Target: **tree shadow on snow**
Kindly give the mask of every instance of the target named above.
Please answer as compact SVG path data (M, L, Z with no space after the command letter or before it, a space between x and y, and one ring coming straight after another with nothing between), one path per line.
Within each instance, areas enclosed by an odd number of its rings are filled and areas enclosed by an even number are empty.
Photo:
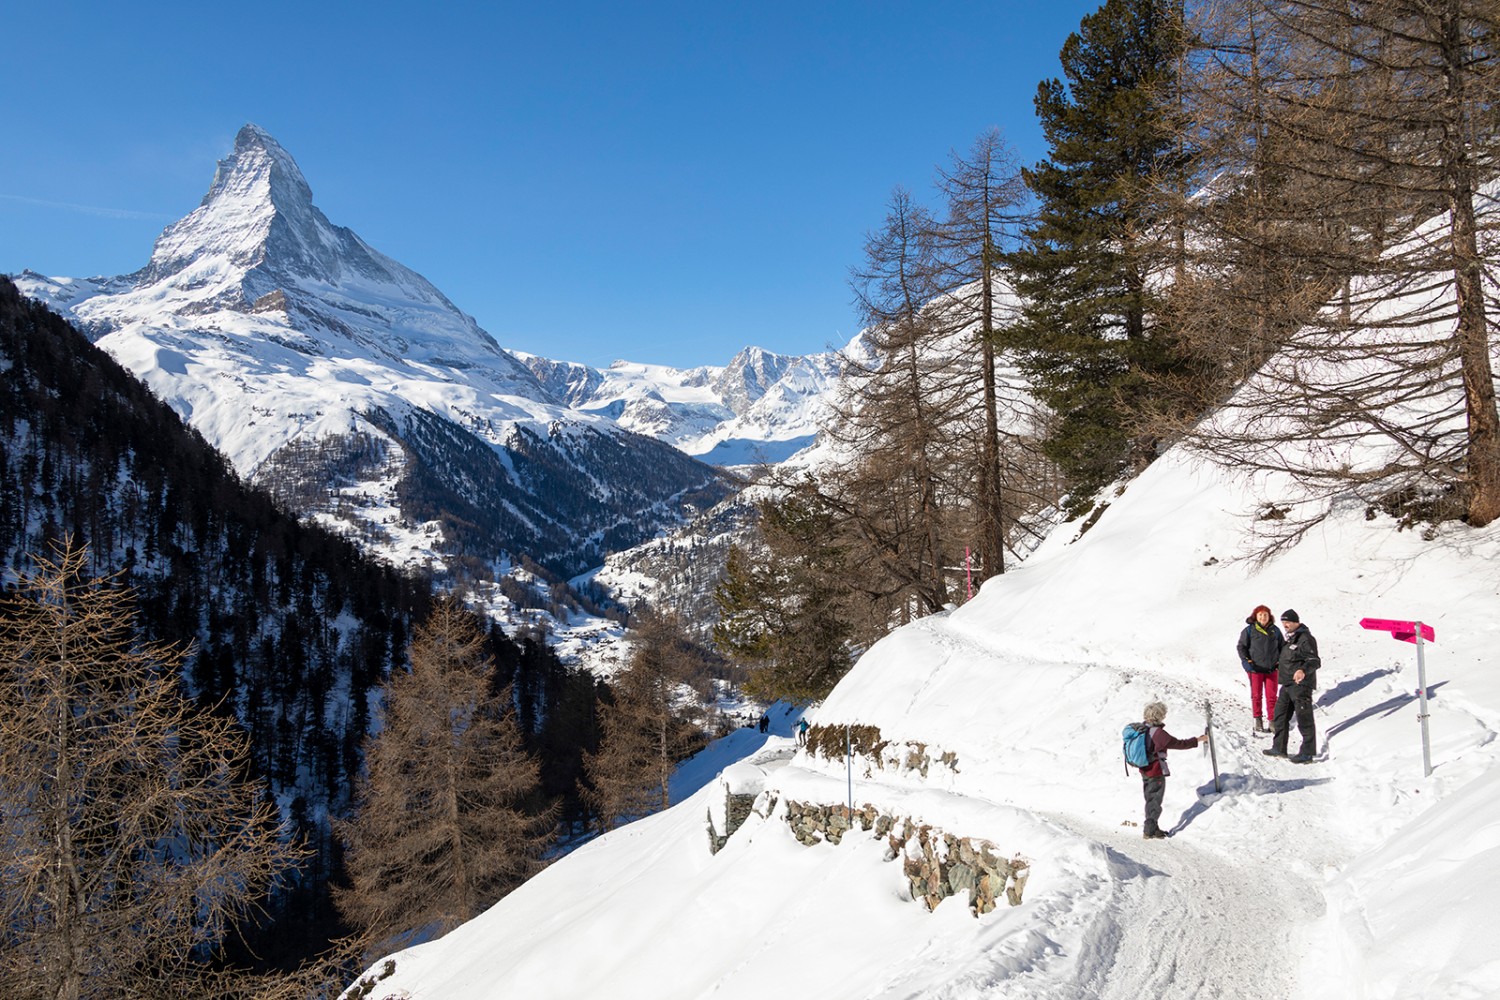
M1325 740L1330 738L1358 723L1376 716L1389 716L1402 709L1413 705L1419 700L1416 691L1393 696L1382 702L1367 708L1355 715L1329 726L1326 731ZM1435 697L1435 692L1446 685L1448 681L1442 681L1428 685L1427 691L1429 699Z
M1222 797L1235 794L1281 794L1330 783L1332 778L1312 775L1287 779L1272 778L1257 774L1221 773L1219 782L1220 790L1216 792L1212 780L1197 787L1197 800L1181 816L1175 825L1168 830L1169 835L1174 835L1186 828L1199 816L1206 812Z
M1387 667L1376 670L1371 670L1359 676L1342 680L1322 693L1316 702L1316 707L1327 707L1364 688L1380 678L1397 672L1395 667Z
M1134 878L1149 878L1165 874L1164 872L1149 865L1140 862L1105 844L1104 847L1111 875L1118 880L1124 880Z

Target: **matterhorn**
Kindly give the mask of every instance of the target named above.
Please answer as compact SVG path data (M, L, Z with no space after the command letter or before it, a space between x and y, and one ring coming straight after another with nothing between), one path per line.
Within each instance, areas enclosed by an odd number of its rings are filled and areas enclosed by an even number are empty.
M199 207L160 234L147 265L132 274L110 278L49 278L26 271L16 279L22 290L62 313L147 384L232 461L241 476L269 489L284 506L344 530L395 563L443 572L461 561L497 567L524 556L558 574L571 575L674 524L727 493L720 473L654 438L630 432L607 417L573 410L428 281L325 218L294 158L261 127L244 126Z

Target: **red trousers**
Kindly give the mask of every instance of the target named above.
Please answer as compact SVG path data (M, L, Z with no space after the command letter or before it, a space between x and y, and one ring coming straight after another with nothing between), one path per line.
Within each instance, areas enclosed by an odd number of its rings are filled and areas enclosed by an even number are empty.
M1252 713L1255 718L1270 718L1274 713L1278 690L1277 674L1273 671L1269 673L1247 672L1250 684Z

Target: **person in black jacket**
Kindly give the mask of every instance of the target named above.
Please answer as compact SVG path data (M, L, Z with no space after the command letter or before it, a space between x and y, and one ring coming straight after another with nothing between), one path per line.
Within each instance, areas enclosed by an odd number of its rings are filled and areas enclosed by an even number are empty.
M1295 715L1301 739L1299 752L1289 758L1294 763L1308 763L1316 755L1316 739L1312 694L1316 687L1316 674L1320 661L1316 639L1301 621L1295 610L1289 609L1281 615L1285 641L1278 659L1278 678L1281 685L1274 714L1272 747L1263 753L1270 756L1287 757L1291 717Z
M1237 644L1239 658L1250 682L1252 711L1256 733L1270 732L1266 719L1273 715L1277 696L1277 669L1279 656L1284 642L1282 633L1272 621L1272 612L1268 606L1260 605L1249 616Z

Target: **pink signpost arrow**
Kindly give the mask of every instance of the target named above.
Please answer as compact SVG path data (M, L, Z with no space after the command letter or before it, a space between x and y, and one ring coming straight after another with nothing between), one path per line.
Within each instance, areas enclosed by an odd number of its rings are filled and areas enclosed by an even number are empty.
M1430 642L1435 641L1435 633L1432 627L1418 622L1384 619L1365 618L1359 622L1364 629L1389 631L1397 639L1415 643L1418 628L1423 639Z
M1418 671L1419 721L1421 726L1424 767L1424 776L1430 776L1432 772L1430 754L1429 721L1424 656L1424 640L1435 642L1435 632L1433 628L1418 621L1365 618L1360 621L1361 627L1370 630L1387 631L1396 639L1415 643L1417 649Z

